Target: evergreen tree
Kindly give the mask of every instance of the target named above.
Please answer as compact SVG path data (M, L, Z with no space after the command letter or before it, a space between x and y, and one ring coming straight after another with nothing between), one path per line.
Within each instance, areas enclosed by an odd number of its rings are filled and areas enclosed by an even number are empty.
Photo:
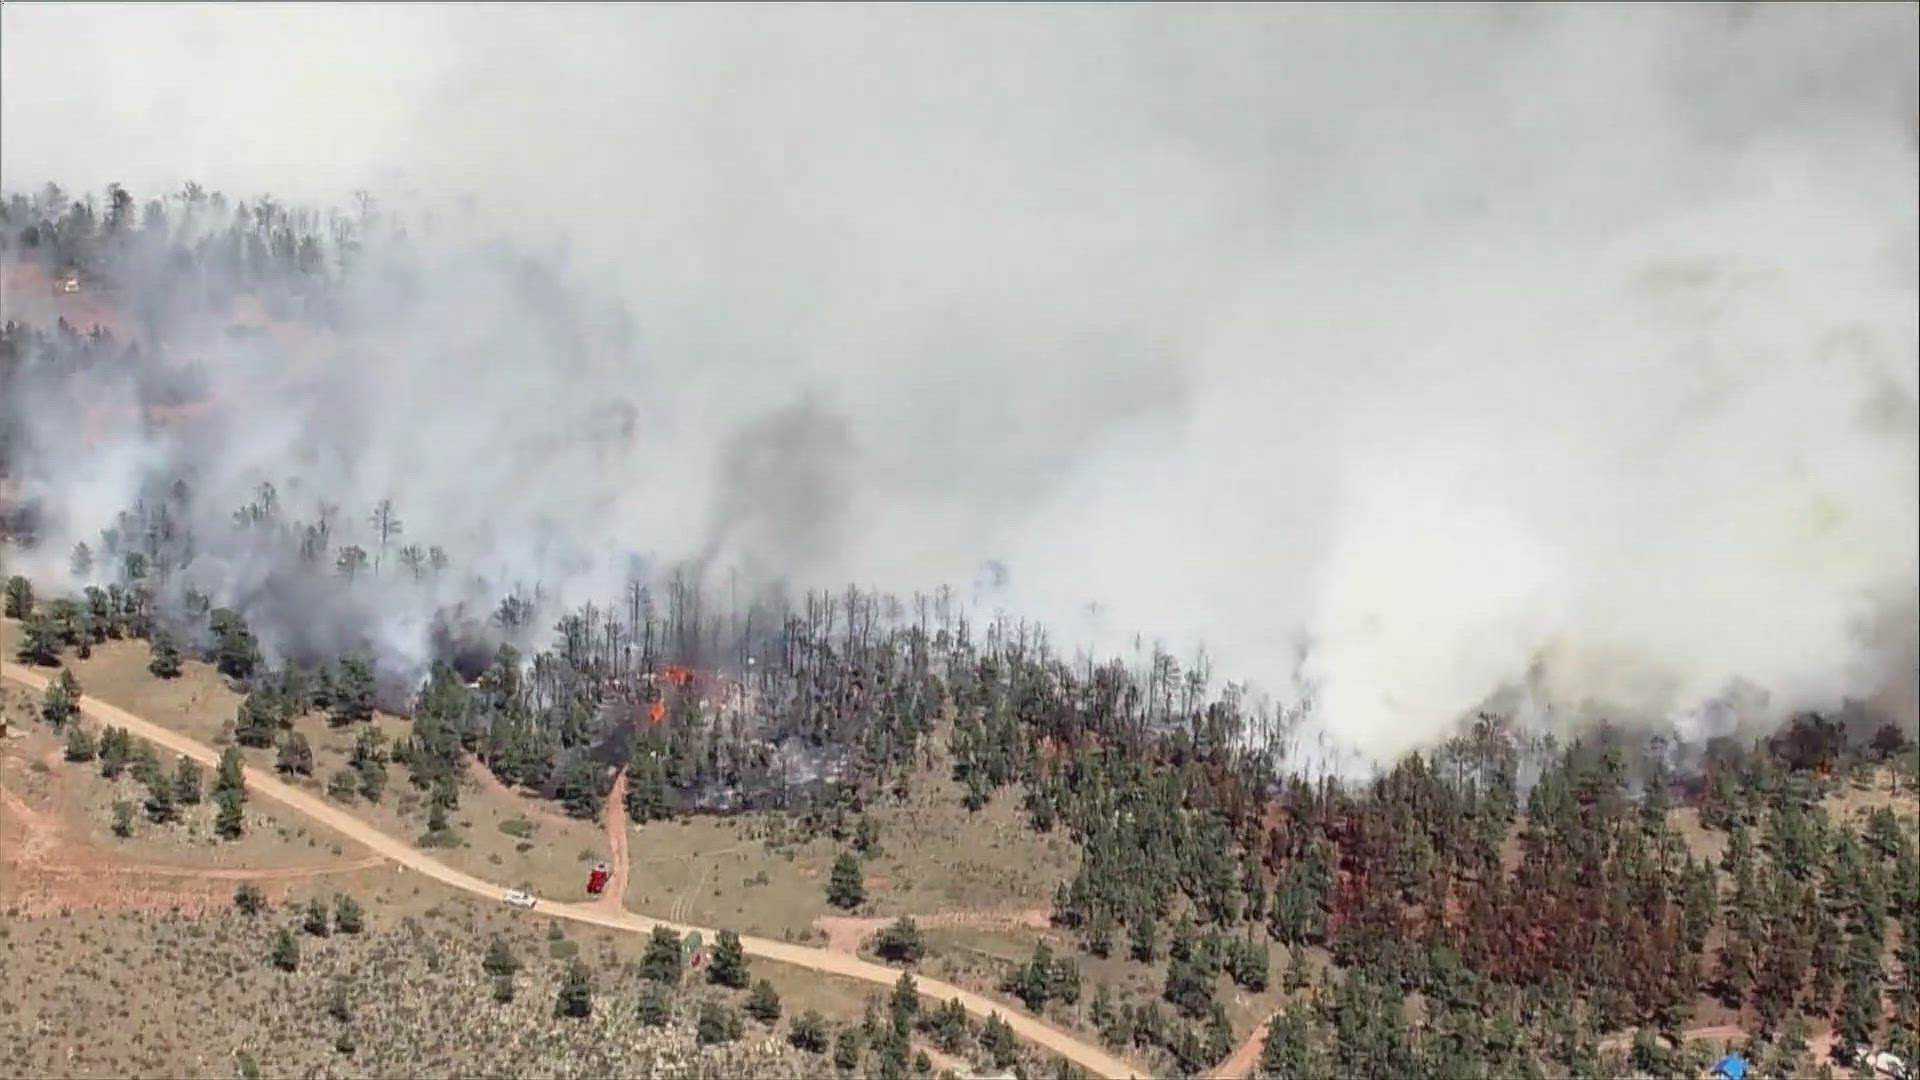
M234 901L237 909L249 916L256 915L265 908L265 899L259 888L251 882L244 882L236 890Z
M144 803L145 810L150 820L157 824L169 824L177 819L178 811L174 796L172 781L161 779L149 784L149 791Z
M681 938L673 931L665 927L656 927L650 935L647 948L641 962L641 974L644 979L667 986L678 986L685 960Z
M817 1011L810 1009L792 1019L788 1036L789 1043L797 1048L810 1053L821 1054L826 1051L828 1044L827 1026L825 1020Z
M8 618L25 620L33 616L34 592L30 581L22 575L12 575L7 582L5 593L5 614Z
M276 759L276 771L287 776L297 775L311 776L314 764L313 754L307 738L300 732L290 732L281 743Z
M77 701L78 697L77 684L72 680L70 670L63 669L62 678L50 683L44 693L41 708L41 716L57 733L64 725L78 715ZM72 685L77 689L70 690Z
M156 630L151 641L151 652L148 669L153 676L163 679L175 679L181 674L181 654L171 635L164 630Z
M730 930L721 930L717 935L715 945L708 964L707 977L710 983L734 989L745 989L749 982L746 958L738 935Z
M300 960L299 946L289 931L283 927L276 934L270 959L274 966L288 972L297 971Z
M81 763L93 760L96 755L96 743L84 726L76 723L69 729L66 743L65 758L68 762Z
M174 798L183 805L197 805L202 800L202 786L200 765L184 755L177 759L173 780Z
M1267 1038L1260 1045L1260 1069L1256 1074L1262 1080L1293 1080L1298 1076L1313 1076L1317 1071L1313 1065L1313 1050L1308 1040L1308 1027L1298 1014L1291 1011L1284 1011L1267 1024Z
M779 996L770 982L762 978L756 982L748 996L745 1006L746 1013L761 1023L771 1025L777 1022L781 1014L781 1002Z
M554 1013L556 1017L584 1018L590 1016L592 1009L593 984L591 974L582 962L575 958L570 965L563 979L557 995Z
M241 798L237 792L227 789L218 792L215 797L218 808L215 821L215 832L224 839L236 839L245 832Z
M350 896L343 893L335 895L335 929L341 934L360 934L364 928L364 917L360 905Z
M229 746L223 751L219 761L212 793L217 798L228 792L242 800L245 795L245 789L242 759L238 750Z
M315 896L306 907L303 922L303 930L312 936L325 937L330 934L330 922L328 909L322 900Z
M924 940L913 919L909 916L902 916L874 937L873 946L875 953L890 962L910 965L918 962L925 954Z
M827 888L827 899L832 905L849 910L858 907L866 898L862 869L858 860L851 852L844 852L837 857L832 867Z
M520 963L505 940L496 934L492 938L482 964L483 971L492 976L511 976L520 970Z
M730 1008L715 1001L706 1001L701 1004L696 1025L696 1038L700 1045L712 1045L737 1041L743 1033L743 1027L738 1015Z
M637 1008L637 1018L642 1025L657 1028L666 1026L673 1017L673 999L671 989L657 982L647 982L641 988Z
M375 686L371 665L368 659L359 655L349 655L340 659L331 679L331 701L329 711L329 721L333 726L342 727L371 720L374 712Z

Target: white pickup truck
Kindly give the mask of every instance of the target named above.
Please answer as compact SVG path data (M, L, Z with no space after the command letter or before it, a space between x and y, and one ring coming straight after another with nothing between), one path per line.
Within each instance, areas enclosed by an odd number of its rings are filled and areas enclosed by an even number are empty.
M522 890L511 890L505 894L504 901L511 906L524 909L532 909L536 903L536 899L528 893Z

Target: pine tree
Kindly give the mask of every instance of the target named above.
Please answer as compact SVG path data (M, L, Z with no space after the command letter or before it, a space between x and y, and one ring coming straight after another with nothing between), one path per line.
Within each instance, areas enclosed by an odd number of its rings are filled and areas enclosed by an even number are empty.
M44 693L40 712L43 720L57 732L78 714L74 696L68 693L63 683L57 681L49 684Z
M721 930L717 935L715 945L708 965L707 976L710 983L736 989L745 989L749 982L746 958L738 935L730 930Z
M650 935L647 948L641 962L641 974L644 979L667 986L678 986L685 961L682 942L678 934L665 927L656 927Z
M911 916L902 916L874 937L873 946L875 953L890 962L910 965L916 963L925 955L924 939Z
M198 763L183 755L177 761L173 779L174 797L182 805L197 805L202 799L201 771Z
M97 753L95 741L83 725L76 723L69 729L65 753L65 758L68 762L81 763L93 760Z
M554 1013L556 1017L584 1018L591 1015L592 1007L593 984L591 974L582 962L575 958L564 976L556 998Z
M283 928L277 932L270 958L274 966L288 972L297 971L300 961L300 953L298 943L287 929Z
M143 805L150 820L157 824L167 824L176 820L178 815L173 786L170 780L160 779L149 784L149 793Z
M215 821L215 832L224 839L236 839L245 832L241 797L234 791L230 789L221 791L216 796L218 808Z
M233 747L228 747L223 751L219 761L212 793L217 798L225 793L232 793L236 798L244 799L245 789L242 759L238 750Z
M828 1046L827 1026L825 1020L817 1011L810 1009L793 1019L791 1023L788 1038L789 1043L797 1048L810 1053L819 1054L824 1053Z
M364 917L360 905L351 897L343 893L335 896L335 930L343 934L360 934L364 928Z
M673 1002L672 991L667 987L656 982L649 982L642 985L637 1006L637 1018L642 1025L657 1028L666 1026L673 1018Z
M701 1046L732 1042L739 1039L743 1031L741 1021L731 1008L714 1001L706 1001L701 1004L696 1025L696 1038Z
M781 1014L781 1002L778 994L770 982L762 978L754 984L745 1004L745 1010L752 1017L761 1023L771 1025L777 1022Z
M26 620L32 616L34 604L34 592L30 581L22 575L14 575L8 578L5 593L5 614L8 618Z
M827 899L832 905L848 910L858 907L866 898L862 869L858 859L850 852L843 852L837 858L832 867L827 888Z
M303 733L292 732L281 742L276 759L276 770L283 775L295 775L312 776L314 762L310 745Z
M181 654L171 635L162 629L156 631L151 641L151 654L148 668L151 674L162 679L176 679L181 673Z
M492 976L511 976L519 971L521 964L504 939L494 934L482 963L483 971Z
M316 897L307 904L303 921L303 928L307 934L318 937L327 937L330 932L329 912L323 901Z

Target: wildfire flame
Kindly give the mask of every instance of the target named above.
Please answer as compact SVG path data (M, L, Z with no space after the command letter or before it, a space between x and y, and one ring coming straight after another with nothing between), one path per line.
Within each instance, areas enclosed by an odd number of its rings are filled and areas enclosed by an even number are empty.
M659 724L664 718L666 714L666 708L663 702L656 700L650 705L650 713L651 723L655 725Z

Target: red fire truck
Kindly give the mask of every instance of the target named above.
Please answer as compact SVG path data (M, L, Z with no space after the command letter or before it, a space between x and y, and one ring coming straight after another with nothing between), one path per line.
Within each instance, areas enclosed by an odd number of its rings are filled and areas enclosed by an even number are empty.
M610 866L605 862L600 862L595 865L590 872L587 887L588 893L598 895L602 893L610 877Z

